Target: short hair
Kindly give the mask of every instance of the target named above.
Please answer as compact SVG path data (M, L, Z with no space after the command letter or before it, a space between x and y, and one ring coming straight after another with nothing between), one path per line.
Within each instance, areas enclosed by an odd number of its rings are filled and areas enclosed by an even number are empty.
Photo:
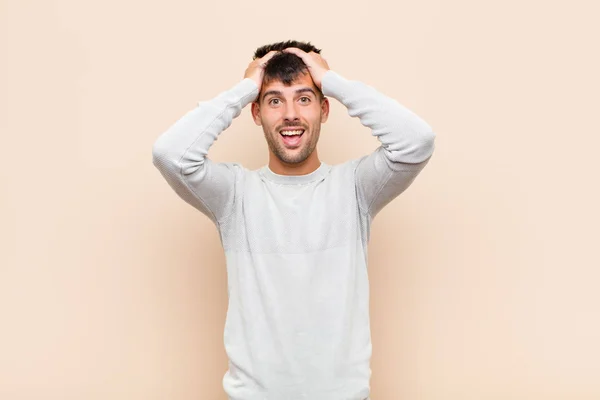
M279 52L269 59L264 69L263 83L267 83L277 79L286 85L291 85L301 72L304 74L309 73L308 68L302 59L296 55L291 53L281 51L290 47L295 47L307 52L314 52L320 54L321 50L317 48L309 42L303 42L292 40L268 44L257 48L254 54L253 59L261 58L270 52L274 50ZM325 98L322 92L317 86L318 93L321 99Z

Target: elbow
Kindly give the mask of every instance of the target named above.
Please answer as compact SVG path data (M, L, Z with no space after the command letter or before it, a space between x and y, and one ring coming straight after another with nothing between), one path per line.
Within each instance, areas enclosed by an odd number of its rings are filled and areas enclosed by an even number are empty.
M435 146L435 140L436 136L434 132L430 130L413 137L406 141L398 143L394 145L386 146L381 147L385 149L386 157L393 163L398 163L403 165L408 164L420 164L428 160L432 156Z
M176 169L176 163L172 153L166 143L159 137L155 142L152 147L152 162L154 166L162 172L164 171L171 170L171 171Z
M424 134L423 139L422 145L426 152L428 152L430 157L435 148L435 142L436 136L435 132L431 131L428 131L428 132Z
M412 158L413 162L419 163L429 159L432 155L435 149L435 144L436 134L432 131L427 131L420 135L420 140L415 145L412 149L410 158Z
M166 158L165 156L166 152L164 150L160 145L159 140L158 140L153 144L152 149L152 162L154 166L158 167L160 166L162 161Z
M432 130L429 130L425 131L420 135L421 139L422 145L426 147L432 147L434 144L436 138L436 134Z

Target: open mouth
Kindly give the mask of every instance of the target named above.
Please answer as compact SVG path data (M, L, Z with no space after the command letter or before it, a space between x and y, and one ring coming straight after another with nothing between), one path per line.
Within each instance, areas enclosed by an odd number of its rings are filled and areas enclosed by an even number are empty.
M292 130L290 129L286 129L279 132L282 138L284 143L288 146L295 146L299 144L303 135L305 131L304 129L296 129Z

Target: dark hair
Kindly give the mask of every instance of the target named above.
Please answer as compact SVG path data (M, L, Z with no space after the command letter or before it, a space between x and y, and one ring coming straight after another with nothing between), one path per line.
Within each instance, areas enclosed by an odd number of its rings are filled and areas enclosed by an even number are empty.
M269 59L264 69L263 83L267 83L273 80L278 80L287 85L291 85L293 81L297 78L300 73L304 74L309 73L307 66L301 58L292 53L282 52L282 50L291 47L295 47L307 52L311 52L320 53L322 49L318 49L309 42L301 42L293 40L283 42L279 42L262 46L257 49L254 54L253 59L261 58L270 52L274 50L279 52ZM318 93L321 99L325 97L317 86Z

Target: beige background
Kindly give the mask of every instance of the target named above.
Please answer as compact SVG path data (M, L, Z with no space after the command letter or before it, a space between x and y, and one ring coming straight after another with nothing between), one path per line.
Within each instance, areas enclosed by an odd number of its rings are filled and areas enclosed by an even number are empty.
M225 260L216 230L209 220L177 197L150 162L154 139L199 101L208 99L239 82L256 46L290 38L313 41L337 73L375 86L422 116L438 133L434 158L411 187L383 210L374 221L369 255L373 344L372 398L434 400L499 399L600 399L600 293L598 149L600 142L599 106L598 3L593 1L371 1L363 3L313 1L280 3L267 1L46 1L0 0L1 106L0 399L146 400L153 399L226 399L220 383L227 366L222 337L227 304ZM331 118L323 128L319 149L322 161L334 164L372 152L380 143L334 99ZM267 146L247 107L210 150L214 160L240 162L251 169L267 162Z

